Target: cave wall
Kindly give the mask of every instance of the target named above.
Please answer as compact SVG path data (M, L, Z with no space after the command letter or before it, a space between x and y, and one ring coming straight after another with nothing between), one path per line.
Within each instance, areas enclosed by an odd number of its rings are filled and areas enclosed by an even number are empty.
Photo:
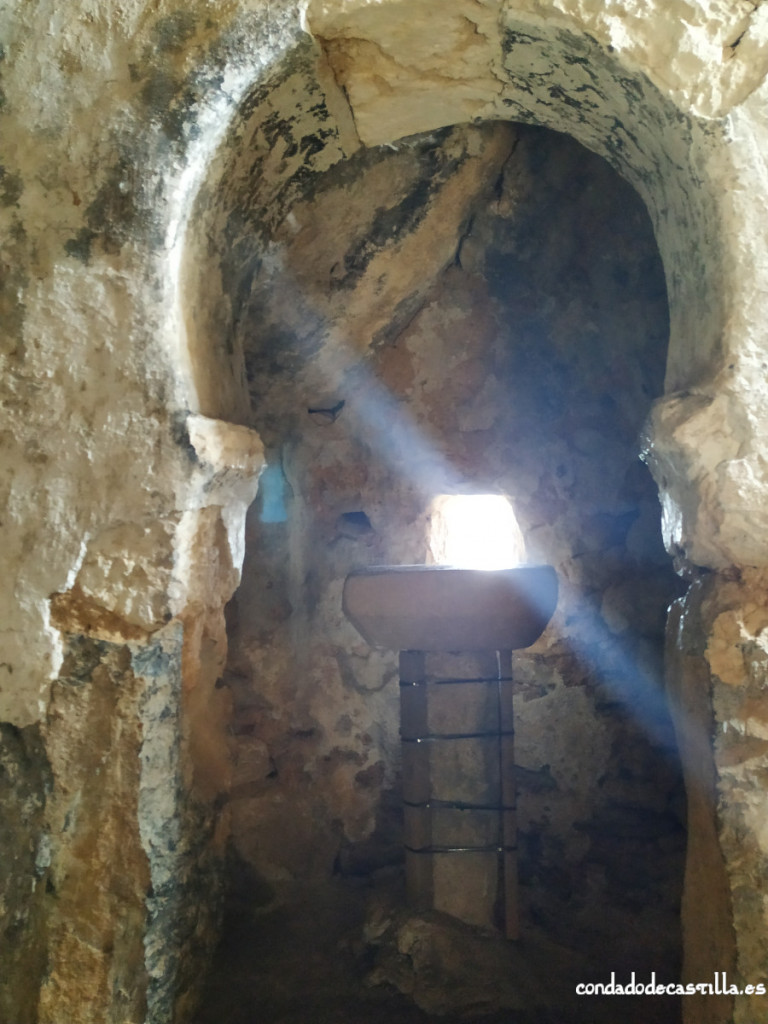
M153 837L158 818L182 823L189 858L179 869L178 906L192 899L194 866L223 848L228 828L229 755L224 727L232 689L219 686L226 648L223 608L239 577L245 516L261 465L259 442L251 433L244 351L231 346L255 268L243 267L239 298L228 269L216 285L223 232L198 212L227 177L234 158L276 220L311 188L313 178L364 146L478 119L536 122L572 135L605 156L632 182L648 207L665 267L672 319L666 395L652 410L647 449L663 502L664 541L689 579L710 572L724 618L714 615L690 649L702 653L724 646L736 657L697 660L701 689L720 696L754 692L754 703L724 707L739 739L727 753L705 742L713 780L700 834L713 858L691 852L693 866L722 860L742 980L765 974L766 938L759 887L750 887L765 846L758 824L763 810L760 695L751 667L759 655L759 569L765 565L765 250L759 231L765 198L759 155L765 142L766 5L752 2L623 3L609 9L575 0L512 4L448 2L411 4L344 2L246 4L133 0L116 10L79 0L63 9L52 2L19 6L3 15L1 188L3 421L0 454L6 586L1 596L0 719L4 724L3 790L10 808L30 807L24 823L3 833L6 903L2 937L4 1011L18 1019L56 1019L57 1006L80 1002L80 1019L123 1019L127 1002L106 979L120 976L108 913L92 919L91 893L65 865L97 864L104 889L114 886L103 859L92 857L93 823L81 818L82 841L62 829L61 809L78 796L104 809L105 827L131 855L130 871L115 906L126 907L125 949L145 950L143 968L135 960L133 1016L162 1020L175 1000L184 1013L183 951L214 940L211 925L189 928L185 940L169 923L152 932L155 885L164 872ZM167 786L149 787L159 803L110 791L110 772L85 779L90 749L62 771L55 736L77 735L82 708L95 708L104 758L128 759L137 786L136 758L165 759ZM82 680L93 696L57 689L73 643L105 644L106 668ZM158 645L166 653L167 729L154 732L136 719L154 687L146 667ZM419 252L418 305L452 255L454 238L444 252L427 243ZM708 883L688 865L687 933L700 931ZM83 962L60 956L63 920L80 941L95 983L87 986ZM170 956L163 984L152 987L157 965L148 935ZM763 1010L752 998L735 999L734 1019L747 1021ZM119 670L128 689L117 703L99 688ZM270 105L280 112L254 140L243 133L269 119ZM715 954L699 948L697 963L723 969ZM197 308L194 286L204 268L210 276ZM365 302L355 344L366 349ZM36 1005L45 976L48 1003ZM413 310L406 302L398 330ZM689 791L699 778L689 766Z
M0 955L3 971L0 986L0 1007L6 1019L26 1024L35 1020L40 984L46 961L45 892L44 873L49 854L44 827L45 796L50 787L50 772L38 728L33 726L22 730L3 724L0 769L0 785L2 789L3 823L0 832L1 855L0 860L0 896L3 908Z
M649 948L676 975L684 806L672 725L663 705L661 664L666 608L679 589L662 544L656 487L637 457L638 435L653 399L661 392L668 327L665 280L647 215L635 193L604 163L562 135L498 124L409 139L394 152L385 146L327 172L273 233L283 257L255 274L242 334L253 397L253 425L269 443L284 489L284 522L266 522L258 499L250 516L243 583L232 603L228 681L234 691L238 786L233 793L233 841L239 853L268 880L370 870L398 859L401 830L395 812L399 798L398 688L394 652L372 652L341 615L340 590L347 572L365 565L427 562L432 498L440 493L498 491L510 495L532 559L555 564L561 583L560 609L535 650L515 655L522 892L529 926L542 926L565 943L590 943L638 965ZM487 182L461 219L441 217L441 246L453 256L422 294L413 271L399 286L410 317L373 334L371 354L362 360L343 339L358 337L361 239L372 261L386 266L387 250L418 245L453 178L452 209L469 154L483 153ZM284 382L272 360L303 333L325 346L291 367ZM407 189L431 168L425 210ZM296 307L286 316L296 291L312 304L312 326ZM337 285L339 266L349 268L346 286ZM387 230L370 231L371 210ZM335 417L309 410L337 408ZM336 223L332 241L322 230Z

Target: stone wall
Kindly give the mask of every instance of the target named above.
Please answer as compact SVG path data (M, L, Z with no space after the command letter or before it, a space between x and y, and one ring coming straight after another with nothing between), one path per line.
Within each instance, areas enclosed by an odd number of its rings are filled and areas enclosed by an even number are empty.
M396 152L383 148L330 170L274 230L271 262L256 273L248 299L257 316L241 324L254 402L254 425L267 440L284 488L284 522L260 522L258 501L250 518L244 581L232 605L228 680L234 692L239 782L233 794L233 839L240 854L270 880L318 875L353 864L369 870L396 856L400 835L389 810L399 791L398 704L394 655L371 652L341 616L340 591L346 573L362 565L423 563L428 560L430 505L438 493L500 492L510 494L533 561L553 562L562 583L557 619L534 650L516 655L522 892L528 921L546 927L564 943L590 939L636 966L652 961L674 977L679 959L678 919L683 847L683 799L675 745L662 691L661 661L666 607L677 591L676 578L661 543L657 494L637 455L639 433L653 398L660 393L668 329L664 278L647 216L632 190L597 158L557 135L492 125L409 140ZM368 261L387 267L390 253L418 244L448 192L454 217L442 217L439 247L452 256L426 289L412 271L403 283L383 274L391 307L409 314L373 334L370 358L356 357L360 326L356 287L366 287ZM481 153L489 185L472 195L460 179ZM432 173L420 207L412 185L428 166ZM271 353L292 351L295 359L281 376ZM313 345L302 362L294 349L303 329ZM338 226L331 240L320 229L328 222ZM302 302L310 305L314 319L307 325Z
M764 770L765 742L765 576L762 570L748 569L722 574L705 574L698 578L671 617L669 672L674 686L677 726L683 747L687 747L690 836L685 901L690 907L686 954L688 978L702 977L717 969L730 970L737 987L759 983L766 959L766 934L757 923L765 912L763 888L765 853L760 837L765 813ZM765 1015L766 995L738 995L714 1005L702 999L693 1019L751 1021ZM714 738L714 764L709 748L709 736ZM716 831L719 843L711 842Z
M0 828L0 966L0 1015L19 1024L32 1024L36 1021L40 982L46 962L46 896L45 875L51 856L50 841L45 825L46 794L50 789L50 770L37 726L21 730L3 724L0 754L0 790L3 812Z
M0 700L8 815L25 806L25 822L3 836L8 931L3 931L3 1010L33 1020L36 986L53 956L46 1013L84 989L81 974L56 952L64 924L45 880L76 851L77 838L45 829L74 794L97 798L100 786L83 773L93 751L62 772L55 744L79 728L78 708L101 708L96 734L136 772L141 702L155 686L136 666L165 641L176 653L171 687L180 708L157 741L167 758L180 757L172 820L188 822L193 859L222 850L229 820L219 809L231 768L223 731L230 689L216 686L226 654L222 608L238 579L244 510L253 495L259 462L251 435L231 435L211 421L251 422L245 363L246 331L264 308L256 283L290 248L271 237L280 225L293 238L289 213L314 193L318 177L368 144L400 147L399 171L376 188L411 196L395 216L357 220L378 241L335 268L330 300L326 277L310 289L321 326L334 313L340 293L361 300L347 341L356 354L377 341L371 364L401 395L411 386L416 333L434 357L428 295L448 295L458 323L483 341L488 286L474 283L470 221L492 192L513 135L492 131L467 158L461 131L441 137L431 166L399 139L477 120L534 122L571 134L607 157L637 189L648 208L665 266L671 325L666 397L654 406L647 449L663 499L665 543L684 573L716 569L725 618L712 617L713 650L735 651L746 667L740 683L721 657L711 665L713 694L750 697L741 741L710 767L720 810L688 863L687 935L703 927L706 889L697 888L696 865L724 858L743 980L767 974L762 907L749 885L763 851L761 756L754 742L759 633L751 630L768 543L765 515L765 248L763 240L767 6L754 0L598 5L578 1L409 3L336 0L225 3L129 0L118 11L75 0L66 9L50 1L6 11L0 55L2 158L0 173L0 351L3 411L0 444L4 587L0 600ZM390 669L348 634L311 667L318 684L357 694L349 723L329 722L325 703L299 701L290 715L296 737L353 794L317 858L324 871L345 834L353 844L370 833L375 794L392 783L384 752L396 743L384 689L377 693L379 734L362 729L369 696ZM393 479L355 428L360 481L337 507L320 484L304 492L304 409L335 407L337 386L350 371L332 364L305 378L281 464L294 496L291 526L321 520L335 551L337 578L362 545L371 560L421 559L426 506L418 489L393 496L413 530L387 532L390 513L361 503L365 493ZM289 554L289 584L260 606L278 623L319 621L328 609L315 549L290 542L287 533L272 550ZM126 948L139 949L137 899L153 870L151 831L143 835L136 792L125 794L138 818L107 798L109 836L122 821L132 872L114 905L126 906ZM55 682L75 638L106 645L103 674L76 693ZM617 581L601 606L619 676L628 597ZM532 530L547 496L534 490L540 466L522 466L516 494ZM152 956L143 967L156 1019L167 1013L176 961L171 957L161 986ZM277 404L280 374L296 365L289 331L266 364L251 363L251 383L274 368ZM386 436L393 412L367 376L352 389L380 412L373 434ZM464 368L461 431L471 438L485 414L473 407L474 371ZM452 410L427 389L413 408L437 429ZM621 533L620 515L599 510L586 548ZM90 890L71 890L72 932L81 936L91 913ZM101 984L118 962L99 938L86 948ZM319 477L335 467L333 446L318 439L309 446ZM481 446L468 443L455 455L466 474L483 463ZM326 740L350 727L340 753L308 730L307 718L321 720ZM284 421L268 422L263 423L270 459L275 463ZM118 697L98 688L120 668L128 689ZM301 820L327 823L329 805L322 796ZM324 343L315 332L296 348L300 362ZM431 454L421 449L419 475L438 481ZM395 449L414 455L416 432L404 430ZM636 505L650 508L650 493L627 483ZM737 1020L757 1013L752 1001L736 998ZM323 437L334 436L353 418L351 405ZM289 772L301 777L304 762L293 745ZM627 526L627 548L640 558L636 528ZM127 1005L109 992L95 1012ZM427 172L440 186L427 196L418 178ZM288 303L275 323L307 312ZM101 860L105 891L118 883ZM249 215L229 220L250 194ZM556 667L563 651L538 651ZM250 240L259 221L265 248ZM65 717L51 719L54 694Z

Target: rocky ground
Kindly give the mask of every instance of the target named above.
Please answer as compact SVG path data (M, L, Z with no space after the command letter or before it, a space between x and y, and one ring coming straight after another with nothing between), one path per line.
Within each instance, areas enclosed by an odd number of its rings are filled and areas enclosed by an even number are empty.
M679 1001L660 997L576 997L574 988L579 981L610 981L610 970L617 969L617 980L629 979L631 965L604 966L582 952L557 946L529 928L517 944L434 913L416 914L404 908L399 874L389 871L375 880L340 880L316 886L292 886L255 911L240 901L230 915L195 1024L425 1024L438 1021L449 1024L470 1020L477 1024L616 1024L672 1024L680 1019Z

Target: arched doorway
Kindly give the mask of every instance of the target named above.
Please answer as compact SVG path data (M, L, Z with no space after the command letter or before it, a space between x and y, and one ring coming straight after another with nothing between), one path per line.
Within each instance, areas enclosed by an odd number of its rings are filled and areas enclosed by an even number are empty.
M668 939L667 966L680 956L675 934L682 862L681 794L670 724L659 695L664 610L674 594L673 574L660 543L656 489L637 461L639 432L652 400L662 391L667 339L666 292L661 267L641 203L599 160L558 136L498 123L450 130L367 150L315 177L310 188L255 216L248 233L247 190L219 216L223 278L232 284L230 352L242 351L253 404L252 418L285 482L286 520L252 512L244 581L233 611L228 682L235 696L239 768L233 793L233 836L239 859L267 883L377 870L397 854L397 828L386 821L397 792L397 703L392 659L370 654L339 618L340 584L349 569L368 562L424 562L429 498L450 488L491 483L514 496L538 558L558 563L569 593L556 628L540 650L520 657L521 779L524 794L523 879L531 920L583 948L586 934L601 932L596 946L613 951L634 930L622 962L637 964L654 943L639 939L640 920ZM408 262L423 251L429 262Z
M410 127L433 128L454 121L450 104L457 103L466 115L476 117L499 104L504 115L564 129L607 156L636 186L650 211L666 268L671 316L671 337L667 389L691 384L705 392L720 371L727 346L720 337L724 319L723 280L729 264L722 264L717 229L719 214L707 177L718 153L719 133L686 116L642 75L628 73L607 47L560 25L506 21L485 34L494 53L493 88L486 82L469 101L460 88L446 87L439 104L414 104L405 117ZM254 266L248 264L249 232L263 230L266 235L294 203L305 196L309 181L329 163L334 163L357 143L346 114L329 116L327 104L317 100L313 116L302 124L304 110L298 100L307 82L302 77L316 56L308 51L243 110L249 115L259 109L237 141L239 155L230 163L234 181L252 177L251 202L239 224L223 215L231 231L219 234L219 253L234 252L221 294L235 295L234 323L248 301ZM684 396L658 408L654 441L656 464L669 470L661 481L676 517L667 516L667 542L681 540L683 551L704 563L721 560L726 549L734 550L734 531L713 546L706 539L698 509L701 495L686 477L685 466L697 460L688 441L676 427L709 405L698 397L692 403ZM391 88L390 119L379 117L377 130L370 129L376 119L365 111L365 91L360 104L355 103L356 69L357 38L347 24L334 25L333 18L318 31L325 41L336 75L352 100L358 129L369 130L368 140L397 142L404 129L396 127L408 88ZM445 84L424 62L414 61L402 80L413 83L430 80L435 90ZM331 416L339 400L323 402L305 406ZM297 581L312 584L301 558L294 566ZM237 326L223 331L237 355ZM272 225L260 221L265 210L278 213ZM496 86L503 68L509 88ZM300 115L283 117L281 103ZM354 518L361 510L354 508L339 513ZM264 154L277 152L279 158L271 165ZM376 36L376 14L372 14L370 35ZM359 26L366 27L367 13L363 5ZM208 226L222 214L222 207L207 220ZM352 343L365 345L362 330ZM202 315L199 322L208 325L216 319ZM312 330L301 341L313 346ZM218 307L226 320L234 310ZM318 90L310 87L306 93L318 99ZM398 310L406 320L413 309ZM734 391L726 401L739 404ZM699 425L706 431L706 414ZM314 601L311 585L305 592Z

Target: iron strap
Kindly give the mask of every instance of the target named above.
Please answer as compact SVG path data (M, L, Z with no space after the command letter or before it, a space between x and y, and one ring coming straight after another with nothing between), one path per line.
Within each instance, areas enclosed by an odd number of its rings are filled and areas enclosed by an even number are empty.
M433 679L427 678L416 680L400 680L399 684L401 688L412 687L416 687L428 685L445 685L468 684L480 683L487 684L503 682L514 682L513 676L493 676L491 677L463 678Z
M476 811L515 811L515 807L511 805L495 804L473 804L461 801L435 800L428 800L424 802L413 802L404 799L402 802L404 806L416 809L442 809Z
M506 737L514 737L514 731L510 730L492 730L494 731L467 733L432 734L416 737L405 737L401 735L401 742L406 743L416 743L442 741L448 741L468 739L496 739Z
M450 854L455 853L513 853L517 851L517 846L494 844L486 846L434 846L415 848L405 844L405 850L410 853L418 855Z

